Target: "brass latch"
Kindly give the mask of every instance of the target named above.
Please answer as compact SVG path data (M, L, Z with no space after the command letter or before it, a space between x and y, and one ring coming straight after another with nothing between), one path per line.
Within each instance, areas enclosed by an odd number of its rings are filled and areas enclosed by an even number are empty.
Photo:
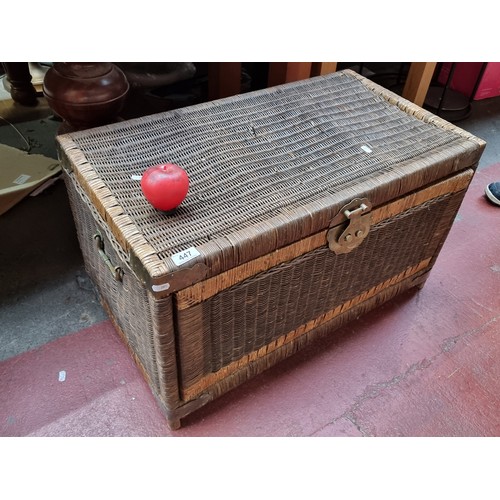
M336 225L327 232L327 239L329 247L335 254L343 254L351 251L359 246L369 233L371 222L371 215L370 211L372 206L368 199L365 198L361 199L355 199L343 207L338 214L332 221L332 225ZM340 223L347 218L348 223L347 226Z

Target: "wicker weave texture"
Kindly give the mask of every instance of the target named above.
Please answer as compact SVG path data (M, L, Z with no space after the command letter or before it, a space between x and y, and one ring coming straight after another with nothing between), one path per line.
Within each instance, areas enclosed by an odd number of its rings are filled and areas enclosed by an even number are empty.
M160 300L161 304L156 306L157 309L163 309L162 314L151 312L151 301L147 291L128 266L127 257L121 250L106 224L101 218L84 192L71 176L65 176L66 185L76 226L78 239L83 255L86 270L106 304L109 313L121 331L125 332L126 342L132 353L139 363L152 389L157 394L161 393L161 380L164 373L169 371L168 367L159 371L158 362L162 365L175 358L174 350L161 361L161 353L156 344L161 341L157 324L161 320L162 328L171 330L173 337L173 325L171 301L170 297ZM103 237L105 253L114 264L125 270L121 282L114 280L109 269L99 254L94 237L98 233ZM174 377L169 383L175 383Z
M463 197L461 192L436 198L381 222L371 228L369 236L360 247L347 254L336 255L325 246L249 278L223 291L206 301L177 313L181 377L182 385L188 387L205 375L216 372L231 363L330 311L359 295L360 291L368 290L411 268L417 268L421 262L427 262L429 268L441 242L449 229Z
M361 179L375 179L409 162L417 162L431 152L440 155L441 162L465 153L464 144L471 141L453 127L448 128L419 119L390 102L350 73L339 72L329 75L274 88L70 135L76 147L84 152L85 159L112 194L120 210L129 217L160 259L166 259L178 251L225 237L237 248L239 244L238 238L251 238L252 232L239 237L231 235L277 216L285 218L296 210L334 194L342 188L358 184ZM188 172L191 182L188 196L175 215L168 216L153 209L142 195L138 182L131 180L131 176L141 174L148 166L163 162L179 163Z
M171 297L157 299L149 293L129 268L117 243L83 191L70 175L66 179L87 270L96 284L109 312L143 371L153 391L168 412L174 412L184 399L189 400L207 391L218 391L219 385L226 386L224 371L227 367L279 339L289 333L347 303L364 290L369 290L408 270L428 272L451 225L464 194L463 190L435 197L421 204L382 220L373 226L368 237L359 248L347 254L336 255L324 246L243 280L193 307L177 310L175 322ZM104 236L106 252L113 262L123 267L125 274L121 283L114 280L99 255L92 236L98 231ZM470 178L470 174L463 175L457 186L463 186ZM293 341L301 345L300 335Z

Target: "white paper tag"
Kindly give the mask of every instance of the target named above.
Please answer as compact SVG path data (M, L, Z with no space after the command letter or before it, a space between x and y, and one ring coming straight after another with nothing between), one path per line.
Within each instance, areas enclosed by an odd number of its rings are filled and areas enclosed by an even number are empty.
M13 182L13 184L20 185L21 185L27 182L31 177L30 175L24 174L20 174Z
M367 145L362 145L361 148L364 152L369 153L373 152L372 151L372 149Z
M166 284L156 285L152 285L152 290L155 292L159 292L168 290L170 288L170 284L168 283L164 283Z
M131 175L131 180L138 181L140 181L142 179L142 175Z
M194 247L191 247L187 249L172 255L172 259L177 266L178 266L182 265L199 256L200 252Z

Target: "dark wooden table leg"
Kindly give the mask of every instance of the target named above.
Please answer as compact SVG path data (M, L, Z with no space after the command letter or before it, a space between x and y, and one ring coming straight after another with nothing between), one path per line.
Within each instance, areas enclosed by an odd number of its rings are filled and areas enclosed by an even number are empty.
M209 100L214 100L239 94L241 91L241 62L226 62L222 63L218 62L213 62L208 64L208 96Z
M269 67L268 86L270 87L309 78L311 75L312 62L270 62Z
M37 105L37 94L35 89L31 82L32 78L29 68L29 64L22 62L3 62L2 64L7 78L11 86L10 91L11 96L14 101L22 105L29 106L33 106Z

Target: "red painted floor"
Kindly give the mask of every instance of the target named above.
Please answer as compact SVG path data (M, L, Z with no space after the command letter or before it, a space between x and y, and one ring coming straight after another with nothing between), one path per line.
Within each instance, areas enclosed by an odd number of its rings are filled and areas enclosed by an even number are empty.
M410 292L342 329L186 418L182 429L175 432L169 430L149 390L108 320L0 363L0 436L500 436L500 209L487 202L483 195L485 184L500 179L500 163L477 173L431 276L422 290Z

